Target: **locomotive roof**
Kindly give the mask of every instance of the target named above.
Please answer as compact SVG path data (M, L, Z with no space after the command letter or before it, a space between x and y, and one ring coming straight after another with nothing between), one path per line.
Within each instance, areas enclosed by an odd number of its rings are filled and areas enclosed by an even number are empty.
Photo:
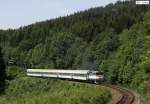
M27 69L27 72L47 72L60 73L69 73L82 74L86 74L91 71L89 70L71 70L57 69Z

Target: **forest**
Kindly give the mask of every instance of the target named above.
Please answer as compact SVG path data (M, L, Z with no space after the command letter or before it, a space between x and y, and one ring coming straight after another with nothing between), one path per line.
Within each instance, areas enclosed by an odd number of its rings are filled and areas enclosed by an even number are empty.
M55 68L74 69L78 69L83 67L81 66L86 66L82 69L89 69L93 66L82 65L88 62L89 63L93 63L99 69L104 71L107 82L124 86L133 89L137 91L143 96L142 100L145 104L149 104L147 103L150 98L150 11L149 6L145 5L135 5L134 1L119 1L114 4L109 4L104 7L99 7L93 8L73 14L68 16L35 23L27 26L16 29L0 30L0 47L2 48L2 52L0 54L0 61L3 65L2 59L4 60L6 67L6 74L12 69L13 73L10 73L13 75L5 75L5 71L2 72L4 76L2 80L6 81L6 92L9 87L16 77L14 69L9 67L19 67L23 71L27 68ZM13 83L18 83L17 81Z

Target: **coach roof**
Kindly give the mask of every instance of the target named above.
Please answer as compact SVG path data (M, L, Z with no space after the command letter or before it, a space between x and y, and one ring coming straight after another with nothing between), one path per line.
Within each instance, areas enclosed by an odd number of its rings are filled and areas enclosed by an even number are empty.
M46 72L59 73L69 73L82 74L86 74L91 70L71 70L57 69L27 69L27 72Z

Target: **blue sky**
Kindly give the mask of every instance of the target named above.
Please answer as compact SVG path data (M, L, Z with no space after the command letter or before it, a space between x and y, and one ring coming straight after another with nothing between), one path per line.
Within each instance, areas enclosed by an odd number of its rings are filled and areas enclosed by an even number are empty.
M50 19L71 14L75 12L87 9L93 7L101 6L105 6L107 4L116 2L118 0L0 0L0 29L17 28L21 26L23 26L28 25L33 23Z

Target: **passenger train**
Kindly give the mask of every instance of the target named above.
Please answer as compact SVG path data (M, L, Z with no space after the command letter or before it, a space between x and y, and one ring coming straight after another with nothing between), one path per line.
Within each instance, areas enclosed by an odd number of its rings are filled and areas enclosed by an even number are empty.
M102 71L90 70L72 70L56 69L27 69L27 76L39 77L43 77L58 78L63 79L76 80L85 81L89 82L96 83L96 84L102 82L104 79L104 73Z

